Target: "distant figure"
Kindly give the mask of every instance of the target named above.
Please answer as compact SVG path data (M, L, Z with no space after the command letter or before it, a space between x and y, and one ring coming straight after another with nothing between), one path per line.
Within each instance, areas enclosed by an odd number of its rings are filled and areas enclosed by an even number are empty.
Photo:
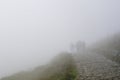
M70 49L71 53L77 53L85 51L85 47L86 48L85 42L81 41L78 41L76 44L72 44L70 45Z
M86 48L85 42L81 41L78 41L76 44L76 49L77 53L85 51L85 47Z
M75 53L76 49L75 51L75 46L76 45L72 44L71 43L70 48L71 53Z

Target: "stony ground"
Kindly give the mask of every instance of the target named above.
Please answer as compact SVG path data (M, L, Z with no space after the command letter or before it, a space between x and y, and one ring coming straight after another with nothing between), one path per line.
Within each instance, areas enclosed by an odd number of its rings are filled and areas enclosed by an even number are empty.
M76 79L77 80L120 80L120 65L115 62L112 61L108 59L101 55L94 53L86 53L82 54L78 54L75 56L75 60L79 74Z

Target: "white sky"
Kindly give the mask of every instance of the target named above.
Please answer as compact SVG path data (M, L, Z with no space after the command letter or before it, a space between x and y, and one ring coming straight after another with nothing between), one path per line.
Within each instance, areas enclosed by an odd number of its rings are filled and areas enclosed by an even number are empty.
M58 53L63 50L67 50L71 42L75 42L79 40L81 40L85 41L89 44L93 42L102 38L103 37L120 31L120 0L1 0L0 3L0 77L8 75L21 70L31 68L37 66L46 62L57 53Z

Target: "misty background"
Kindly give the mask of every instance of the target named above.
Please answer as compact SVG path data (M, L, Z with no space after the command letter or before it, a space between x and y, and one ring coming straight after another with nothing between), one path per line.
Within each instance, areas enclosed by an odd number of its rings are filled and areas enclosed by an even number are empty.
M84 41L89 45L109 35L115 34L116 33L120 31L120 5L119 7L120 1L118 0L6 0L2 1L0 1L0 77L6 76L20 71L23 70L27 70L35 67L41 65L45 64L51 60L55 55L62 51L68 51L71 43L75 43L76 41L80 40Z

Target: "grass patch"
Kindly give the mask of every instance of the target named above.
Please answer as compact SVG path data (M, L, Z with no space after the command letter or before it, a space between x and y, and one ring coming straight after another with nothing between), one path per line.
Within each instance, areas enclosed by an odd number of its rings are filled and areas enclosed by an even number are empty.
M51 64L51 66L47 69L49 70L45 70L47 71L43 74L45 77L44 77L39 80L74 80L76 78L77 72L76 66L75 66L73 58L71 54L68 54L64 53L66 54L61 54L55 57L55 58ZM46 75L48 76L46 78L45 74ZM47 72L48 71L50 72Z
M72 55L68 53L62 53L58 55L48 64L43 66L41 66L31 71L28 71L15 74L11 76L6 77L0 80L73 80L75 79L77 74L77 70L73 59Z

